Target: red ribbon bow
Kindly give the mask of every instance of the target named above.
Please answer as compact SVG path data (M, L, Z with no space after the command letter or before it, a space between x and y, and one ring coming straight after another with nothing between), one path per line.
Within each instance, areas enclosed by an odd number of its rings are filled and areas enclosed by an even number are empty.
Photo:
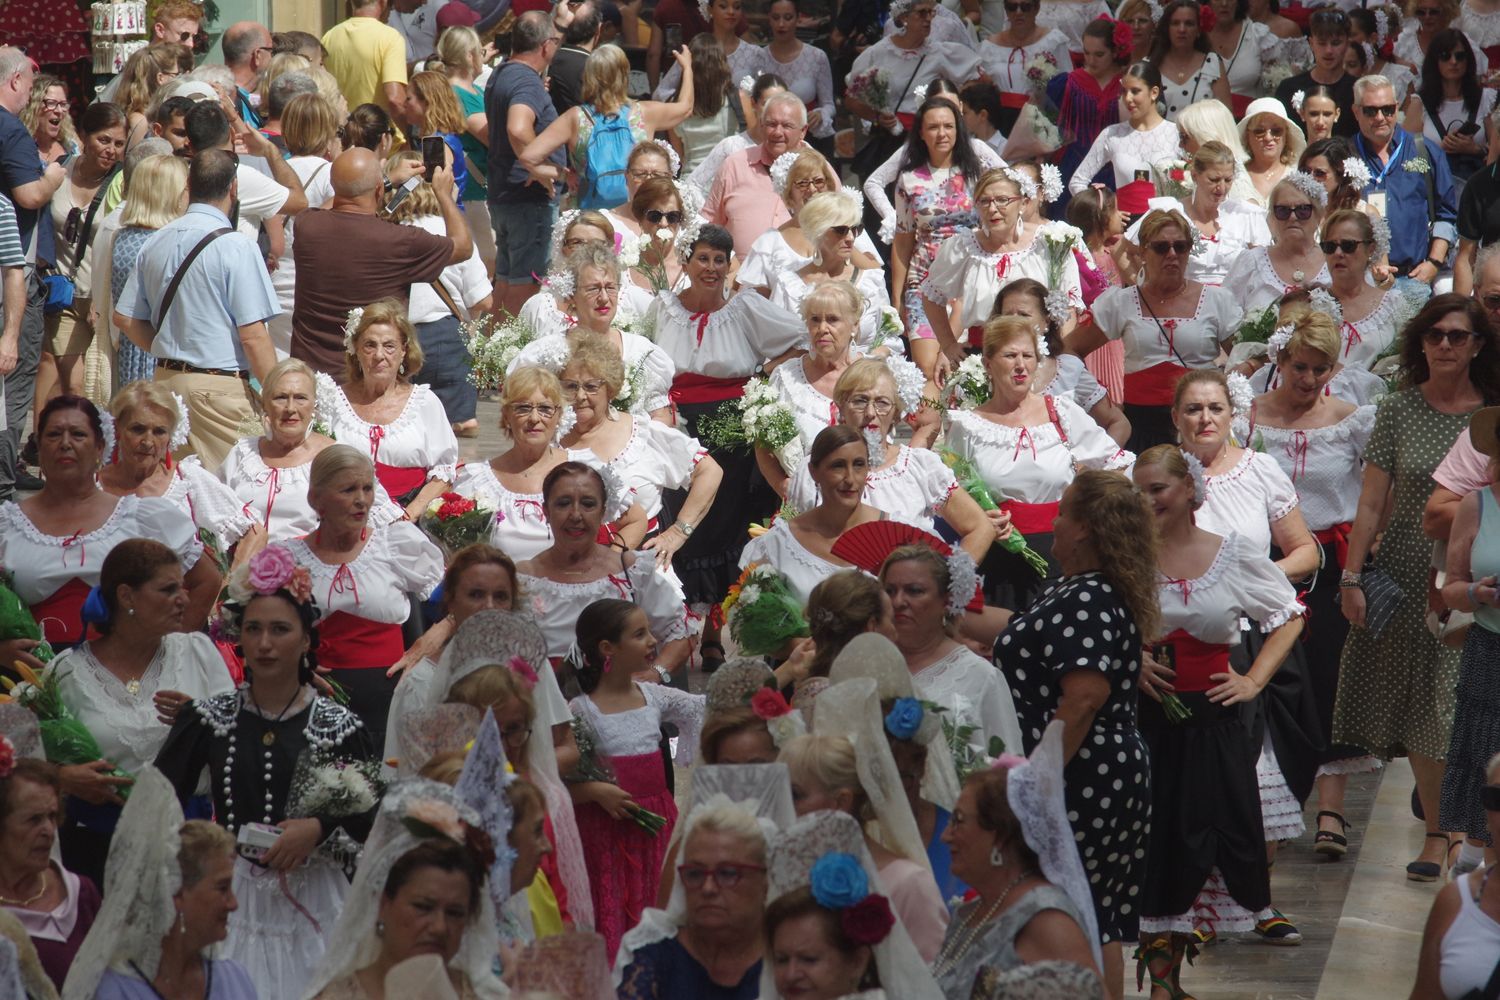
M66 568L68 549L77 542L79 550L79 567L82 568L86 561L86 546L81 539L82 532L81 529L62 541L62 562Z
M1169 350L1176 354L1174 341L1175 333L1179 321L1175 318L1167 318L1159 322L1159 324Z
M1284 450L1292 462L1291 480L1295 481L1305 475L1309 440L1305 432L1301 430L1295 430L1286 445Z
M707 326L712 314L706 311L691 313L689 317L690 321L697 323L696 338L697 347L701 345Z
M527 509L534 509L539 523L546 523L545 512L542 502L530 498L516 497L514 502L519 512L520 518L523 522L527 517Z
M376 424L370 427L369 433L370 451L372 462L378 461L378 455L382 441L385 435L385 426Z
M1011 259L1011 255L1007 253L1002 255L996 265L996 277L1002 281L1005 279L1010 267Z
M265 514L262 526L268 529L275 500L281 490L279 468L270 468L267 472L257 479L258 483L263 484L267 486Z
M348 563L340 565L331 582L328 592L328 602L331 607L335 596L348 592L353 594L355 606L359 606L361 602L358 592L357 582Z
M1034 440L1027 427L1022 427L1020 429L1012 460L1017 460L1023 445L1029 446L1032 452L1033 460L1037 459L1037 452Z
M1184 607L1188 604L1192 590L1193 581L1190 579L1169 579L1165 581L1165 586L1178 588L1182 595Z
M1362 336L1352 322L1344 321L1343 326L1345 334L1345 357L1347 357L1355 344L1362 343Z

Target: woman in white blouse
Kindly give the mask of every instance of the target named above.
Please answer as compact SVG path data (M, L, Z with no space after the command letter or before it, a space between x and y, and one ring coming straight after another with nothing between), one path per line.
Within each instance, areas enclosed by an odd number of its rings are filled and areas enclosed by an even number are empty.
M1331 279L1325 259L1318 245L1318 234L1322 224L1328 195L1326 189L1307 175L1296 172L1280 180L1271 191L1266 219L1272 240L1271 245L1250 248L1241 253L1229 268L1223 284L1230 288L1247 314L1276 304L1282 296L1296 288L1327 287ZM1298 180L1304 177L1313 183Z
M381 484L414 521L432 500L449 489L456 476L457 440L442 404L430 388L409 381L422 366L422 352L404 304L394 299L383 299L353 312L346 327L345 384L334 392L328 422L334 440L366 450Z
M773 278L780 272L799 268L807 263L816 252L816 248L803 233L799 219L801 210L810 199L822 193L838 190L838 177L827 160L815 150L805 149L781 154L771 172L772 186L788 210L789 218L783 224L760 235L752 244L736 276L737 286L758 288L768 295ZM877 260L867 266L879 265Z
M99 483L106 492L119 496L161 497L173 502L200 532L207 532L217 550L217 559L226 562L230 551L249 533L249 543L235 550L235 562L245 560L263 545L266 533L246 513L238 496L204 468L197 456L189 455L174 463L171 451L187 440L187 410L162 383L132 382L116 393L110 404L117 440L114 453L99 475Z
M1005 27L984 40L980 46L981 71L1000 88L1003 111L999 121L995 123L1001 132L1009 134L1013 129L1020 110L1033 92L1038 91L1056 74L1071 71L1070 39L1055 27L1039 25L1037 17L1041 0L1012 0L1007 6ZM1033 79L1027 72L1038 59L1043 67L1039 79Z
M103 760L131 775L153 762L178 711L188 702L228 692L234 685L222 655L204 632L182 630L189 600L177 554L159 542L139 537L120 542L102 562L99 586L85 607L85 617L100 635L58 655L48 666L47 677L55 677L63 703L98 741ZM118 786L127 782L92 764L76 764L59 768L68 811L58 833L66 867L102 885L110 840L119 815ZM211 810L205 799L203 816Z
M1194 0L1168 0L1157 22L1148 59L1161 73L1163 100L1166 118L1173 119L1178 111L1197 101L1211 98L1230 105L1230 88L1223 59L1210 46L1206 31L1214 26L1215 17L1211 8Z
M1341 209L1330 214L1325 223L1319 245L1327 260L1331 278L1329 290L1342 308L1340 332L1343 343L1338 360L1345 366L1369 369L1377 359L1389 351L1401 330L1417 311L1418 305L1396 285L1384 290L1369 281L1370 266L1376 254L1374 230L1367 214L1355 209Z
M1301 128L1291 121L1284 106L1274 97L1258 98L1250 104L1240 123L1241 141L1249 156L1246 169L1262 203L1267 203L1276 185L1294 168L1307 142Z
M1137 62L1127 68L1121 79L1121 102L1128 120L1103 127L1081 164L1075 169L1069 182L1069 192L1075 196L1085 189L1093 177L1107 165L1113 168L1116 191L1142 176L1149 178L1151 169L1157 162L1177 158L1179 146L1178 128L1163 118L1157 108L1162 92L1161 76L1157 68L1149 62Z
M1201 145L1211 141L1217 141L1231 152L1235 166L1235 174L1229 192L1229 198L1234 201L1262 205L1263 201L1244 168L1248 158L1241 144L1239 125L1230 110L1215 100L1198 101L1179 111L1176 121L1181 137L1182 154L1191 157Z
M802 238L812 246L811 258L799 268L780 269L771 275L770 301L795 314L803 314L803 304L814 290L828 283L850 283L863 301L857 320L854 341L863 352L903 353L898 330L883 332L890 303L885 274L878 257L861 251L863 203L856 193L846 188L812 196L796 217Z
M1052 525L1062 496L1079 468L1115 470L1128 468L1134 456L1120 448L1086 413L1069 399L1037 394L1031 390L1040 355L1036 328L1029 319L1002 316L985 322L983 347L985 373L990 389L990 399L974 409L950 408L947 446L954 454L968 462L1001 507L990 515L999 528L1006 522L1023 533L1034 550L1050 558ZM987 575L993 605L1010 608L1025 608L1042 581L1029 565L1011 552L995 552L990 555L993 571Z
M615 252L617 234L621 232L613 223L612 213L590 210L569 210L560 215L553 228L549 270L544 286L522 304L519 316L537 337L542 337L566 333L576 320L571 313L571 291L567 281L568 268L567 257L586 244L593 243ZM640 293L649 304L649 293L631 283L629 290Z
M284 543L296 562L309 570L318 613L318 661L349 694L348 708L360 717L373 740L385 732L389 705L396 680L386 673L406 652L402 627L414 612L412 599L425 600L443 577L443 553L410 521L397 521L386 525L372 524L369 516L374 502L375 469L363 451L338 443L325 449L313 460L309 481L309 502L318 516L318 526L310 535Z
M772 71L784 80L788 89L804 102L808 113L807 134L811 143L822 148L826 143L825 155L831 155L834 130L835 98L830 61L827 52L798 40L796 32L799 16L796 0L774 0L767 8L768 25L771 37L765 51Z
M1124 411L1133 429L1128 446L1132 452L1174 440L1170 409L1177 380L1188 370L1212 367L1237 332L1242 313L1233 293L1188 279L1187 263L1192 244L1190 225L1180 212L1156 210L1147 215L1138 231L1144 254L1144 281L1134 286L1108 289L1094 301L1092 312L1067 339L1066 350L1083 358L1108 340L1121 339L1125 345Z
M1013 280L1027 276L1064 292L1067 298L1067 316L1083 305L1077 262L1070 250L1060 249L1061 265L1054 269L1046 242L1039 236L1027 236L1022 225L1023 209L1037 198L1037 184L1015 168L1003 167L987 171L975 184L974 201L980 218L977 230L965 229L943 241L921 289L924 312L942 353L934 378L943 382L951 370L963 362L967 350L980 347L984 324L993 314L1000 289ZM1060 273L1054 283L1053 270Z
M1188 278L1208 285L1223 285L1229 270L1242 252L1252 247L1269 245L1272 239L1262 211L1258 206L1229 200L1229 194L1238 169L1232 151L1216 141L1200 144L1189 160L1189 169L1193 182L1192 191L1179 198L1151 198L1149 209L1178 210L1186 217L1193 229L1194 246L1188 261ZM1126 232L1124 238L1130 246L1132 260L1139 261L1141 254L1139 244L1139 221Z
M1265 67L1284 58L1282 40L1265 25L1249 18L1247 0L1210 0L1209 7L1215 18L1214 26L1206 33L1213 52L1223 61L1232 107L1236 117L1241 116L1252 100L1261 95L1261 75Z
M605 210L601 213L613 226L615 233L622 236L641 235L644 227L643 221L637 217L632 207L634 196L639 187L648 180L659 179L671 181L674 175L674 164L669 149L654 140L637 143L632 149L627 159L625 172L627 199L623 205Z
M595 242L577 248L566 259L566 273L571 277L570 315L576 320L565 332L541 337L526 345L509 364L507 374L521 367L536 365L559 371L572 346L583 339L595 338L604 342L620 356L630 378L630 411L668 423L672 421L667 394L676 370L669 356L644 336L619 329L619 313L622 272L620 262L610 250Z

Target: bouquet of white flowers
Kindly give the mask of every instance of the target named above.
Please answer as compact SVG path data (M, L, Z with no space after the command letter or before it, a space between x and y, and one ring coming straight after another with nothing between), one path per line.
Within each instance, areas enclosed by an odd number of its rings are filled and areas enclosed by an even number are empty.
M942 390L942 404L945 408L971 410L989 401L992 392L983 357L979 355L972 355L965 358L944 383Z
M537 334L530 324L518 317L511 319L490 333L491 320L486 316L464 324L461 328L466 337L466 348L472 359L470 381L481 390L499 388L509 367L521 350L537 338Z

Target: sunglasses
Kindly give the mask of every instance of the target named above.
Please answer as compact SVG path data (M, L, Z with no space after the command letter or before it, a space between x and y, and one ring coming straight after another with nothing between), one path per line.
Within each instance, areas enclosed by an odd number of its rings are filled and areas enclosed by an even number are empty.
M1495 812L1500 812L1500 785L1485 785L1480 788L1480 801L1486 811Z
M678 210L663 212L659 210L649 209L645 213L648 223L658 224L664 221L669 225L679 225L683 218L683 212Z
M1437 59L1442 62L1452 61L1460 63L1464 63L1468 61L1470 54L1465 49L1437 52Z
M838 225L829 227L828 231L835 235L837 238L842 239L850 235L856 238L860 237L864 231L863 225L855 225Z
M1446 340L1450 346L1461 346L1467 342L1470 337L1474 336L1473 331L1465 330L1429 330L1423 333L1423 344L1435 347L1440 345Z
M677 870L684 886L690 889L700 889L710 876L721 889L731 888L738 884L743 877L752 872L766 872L765 866L749 865L722 865L712 868L695 865L680 865Z
M1012 3L1008 2L1004 4L1005 11L1009 14L1022 13L1037 10L1036 6L1029 3Z
M1319 243L1319 247L1325 255L1333 255L1336 250L1348 255L1353 254L1361 246L1366 245L1368 241L1352 239L1343 239L1341 240L1324 240Z
M1282 205L1274 206L1272 210L1273 216L1280 221L1286 221L1295 216L1300 221L1308 221L1314 213L1315 208L1310 202L1294 206Z
M64 238L66 242L73 243L77 241L79 233L79 227L82 220L82 208L74 207L67 213L64 230Z
M1260 139L1269 136L1279 139L1284 137L1286 131L1281 127L1262 127L1250 129L1250 134L1255 138Z
M1185 255L1189 252L1191 245L1188 240L1162 240L1151 242L1148 246L1151 251L1157 255L1164 256L1170 253L1174 253L1180 256Z
M1366 105L1359 108L1364 116L1370 118L1374 118L1378 116L1392 118L1396 115L1397 107L1394 103L1385 105L1377 106Z

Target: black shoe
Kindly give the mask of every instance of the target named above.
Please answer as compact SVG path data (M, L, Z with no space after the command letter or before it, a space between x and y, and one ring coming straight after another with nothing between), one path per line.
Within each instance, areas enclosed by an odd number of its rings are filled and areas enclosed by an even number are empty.
M23 469L16 472L14 478L14 487L15 491L34 492L41 490L44 486L44 481L40 478Z
M34 433L29 435L21 450L20 456L21 462L30 465L36 465L39 461L36 438Z

